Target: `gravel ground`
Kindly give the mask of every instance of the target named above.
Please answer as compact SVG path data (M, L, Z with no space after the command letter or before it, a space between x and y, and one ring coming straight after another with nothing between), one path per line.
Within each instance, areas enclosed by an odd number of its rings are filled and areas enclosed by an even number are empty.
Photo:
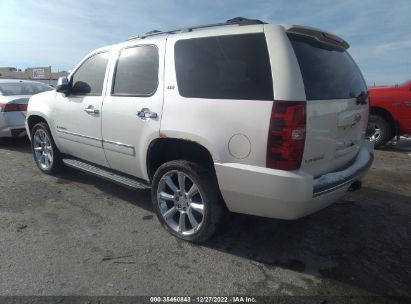
M35 166L26 140L1 140L0 145L0 295L259 295L321 295L325 296L344 295L411 295L411 141L404 140L398 144L376 152L376 159L370 172L364 181L362 190L349 194L339 202L315 214L296 221L284 221L234 214L217 235L206 245L198 246L177 240L161 228L151 208L149 191L134 192L103 180L69 169L57 176L45 176Z

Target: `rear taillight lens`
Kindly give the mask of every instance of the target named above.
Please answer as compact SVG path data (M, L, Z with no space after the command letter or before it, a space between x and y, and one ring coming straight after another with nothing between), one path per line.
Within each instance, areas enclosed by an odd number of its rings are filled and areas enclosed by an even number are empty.
M0 107L2 112L6 112L23 111L27 111L27 104L8 103L3 104L1 103L0 103Z
M266 166L269 168L285 170L294 170L300 168L302 158L304 150L306 127L306 102L280 101L274 101L273 105L270 125L267 146L267 155Z
M19 104L20 111L27 111L27 109L28 105L26 104Z

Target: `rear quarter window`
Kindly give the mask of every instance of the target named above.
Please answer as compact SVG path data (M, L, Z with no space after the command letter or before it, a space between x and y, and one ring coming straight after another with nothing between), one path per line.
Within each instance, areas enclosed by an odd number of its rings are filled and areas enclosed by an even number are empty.
M175 45L175 63L179 93L184 97L196 98L219 99L260 100L273 100L273 86L268 51L264 34L256 34L234 35L190 39L177 41Z
M307 100L347 99L355 97L368 90L362 75L359 69L349 54L344 50L321 43L312 38L295 34L288 34L291 43L298 61L303 79Z

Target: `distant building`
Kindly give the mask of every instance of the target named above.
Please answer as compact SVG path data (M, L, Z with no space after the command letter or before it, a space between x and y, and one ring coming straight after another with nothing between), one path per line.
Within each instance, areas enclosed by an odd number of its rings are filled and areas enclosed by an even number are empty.
M59 77L68 76L69 73L66 71L57 72L52 72L50 66L48 67L31 67L27 68L23 71L14 67L0 67L0 79L3 78L22 79L35 80L46 83L50 84L55 85Z

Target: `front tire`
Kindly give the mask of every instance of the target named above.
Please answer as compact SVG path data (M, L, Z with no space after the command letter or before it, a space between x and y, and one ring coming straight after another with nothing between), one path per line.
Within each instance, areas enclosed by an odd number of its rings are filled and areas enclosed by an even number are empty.
M31 141L32 153L37 166L43 172L47 174L52 174L56 173L61 170L62 166L63 166L61 154L55 144L50 131L47 124L43 122L39 122L32 128L31 135Z
M383 117L378 115L370 115L367 133L367 137L369 137L370 141L374 142L375 149L385 145L392 137L392 130L391 126L387 120Z
M220 223L224 210L217 182L215 176L211 170L202 167L195 163L183 160L177 160L168 162L159 167L154 176L152 190L152 200L154 209L159 220L165 229L173 235L184 240L196 243L203 243L210 239Z

